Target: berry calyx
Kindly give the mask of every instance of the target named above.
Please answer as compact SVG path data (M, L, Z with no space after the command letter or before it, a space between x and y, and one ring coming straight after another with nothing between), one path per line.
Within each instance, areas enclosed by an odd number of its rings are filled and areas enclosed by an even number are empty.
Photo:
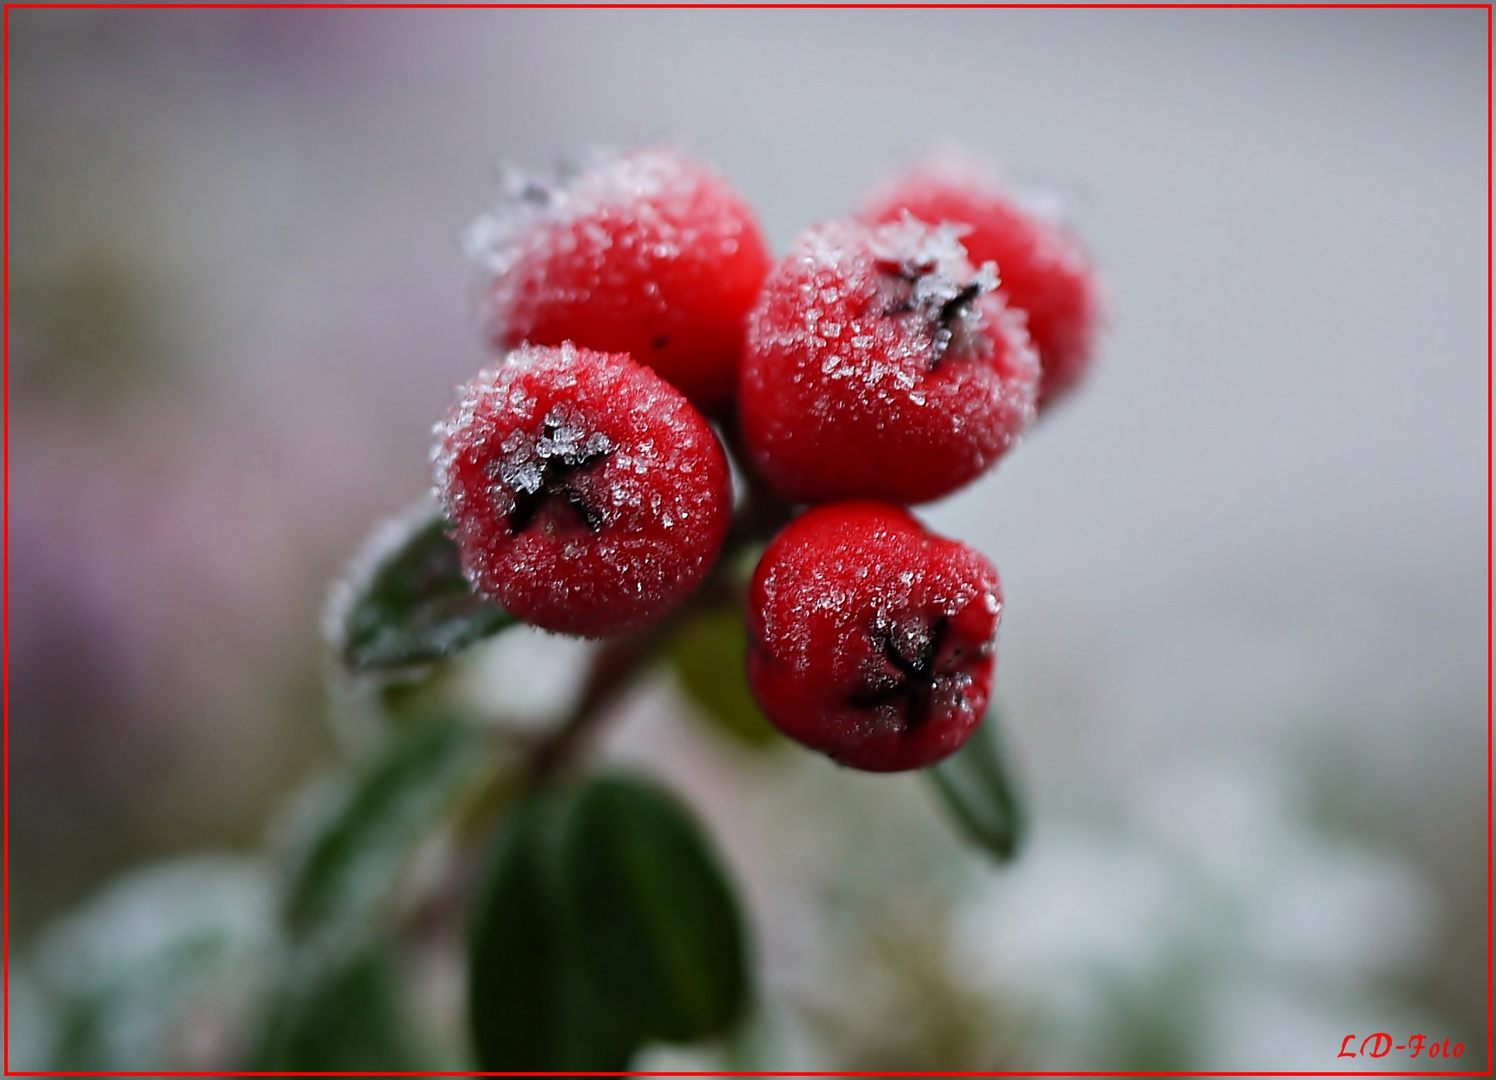
M754 465L782 496L803 503L862 497L914 504L939 498L970 482L995 463L1034 416L1038 366L1021 323L995 292L993 268L973 269L952 228L932 228L910 219L881 227L843 220L802 233L789 257L771 273L751 317L739 389L741 428Z
M525 342L556 345L566 341L601 351L626 352L676 386L699 408L718 406L732 394L742 349L745 320L772 260L752 210L715 172L671 149L657 147L606 160L555 185L512 177L506 204L475 227L473 245L492 275L489 297L493 339L503 349Z
M478 375L436 432L436 486L455 534L464 572L477 589L523 620L552 631L597 638L640 628L659 620L697 588L717 557L731 517L731 488L726 456L706 420L676 389L626 355L600 353L567 345L548 347L526 345Z
M845 502L813 508L794 520L769 544L753 576L747 605L749 686L765 715L785 734L847 766L884 773L931 765L957 750L981 722L990 694L1002 597L997 572L982 555L960 543L931 534L903 508L872 502Z
M995 261L1008 305L1027 313L1027 328L1042 366L1039 403L1041 409L1074 387L1091 364L1104 310L1096 276L1079 245L1057 220L1024 206L980 163L959 155L948 154L929 159L887 184L872 197L861 217L871 222L900 221L906 213L928 223L950 222L964 227L961 240L973 262Z

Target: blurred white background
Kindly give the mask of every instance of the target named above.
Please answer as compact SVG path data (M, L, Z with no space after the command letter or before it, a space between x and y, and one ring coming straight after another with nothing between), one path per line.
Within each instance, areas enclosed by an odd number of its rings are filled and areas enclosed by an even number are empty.
M1333 1068L1344 1034L1420 1032L1465 1043L1464 1068L1481 1068L1487 1049L1488 15L1463 11L17 11L10 13L11 404L9 422L13 898L22 930L55 915L117 865L194 846L253 843L276 800L325 760L315 625L323 585L369 525L425 488L429 425L484 356L461 232L495 196L502 162L541 168L589 147L673 141L713 163L752 201L779 251L803 226L848 212L873 182L950 141L998 162L1014 182L1056 192L1105 276L1113 321L1093 377L989 477L924 516L992 557L1005 581L998 692L1030 797L1034 831L1024 859L999 873L954 850L918 784L847 775L808 757L767 767L681 733L664 686L635 703L614 752L665 771L711 820L750 894L765 973L764 1067Z

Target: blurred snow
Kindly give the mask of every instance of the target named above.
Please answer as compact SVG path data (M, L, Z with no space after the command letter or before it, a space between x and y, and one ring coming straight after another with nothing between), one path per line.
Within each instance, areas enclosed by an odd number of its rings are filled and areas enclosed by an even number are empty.
M22 1008L16 1019L19 1028L29 1019L36 1024L13 1048L21 1068L221 1068L244 1049L249 1018L267 979L269 953L275 942L269 874L261 861L214 854L158 865L125 878L50 928L37 944L32 966L33 978L22 975ZM38 1040L37 1029L51 1034Z
M583 679L596 647L594 642L552 634L526 626L516 626L465 655L454 668L452 695L476 715L492 717L509 730L546 729L559 721L581 693Z
M1437 899L1406 862L1385 853L1349 846L1313 831L1286 801L1275 776L1205 760L1162 770L1141 793L1143 802L1121 828L1039 827L1029 857L1010 872L988 872L959 917L952 963L1020 998L1036 998L1053 1026L1043 1060L1062 1060L1075 1053L1076 1033L1126 1027L1125 1001L1164 999L1193 1066L1211 1068L1301 1068L1324 1054L1294 1032L1310 1031L1321 1048L1369 1025L1381 1030L1425 1019L1367 991L1388 976L1412 972L1437 927ZM1106 1061L1106 1047L1097 1047L1089 1064Z

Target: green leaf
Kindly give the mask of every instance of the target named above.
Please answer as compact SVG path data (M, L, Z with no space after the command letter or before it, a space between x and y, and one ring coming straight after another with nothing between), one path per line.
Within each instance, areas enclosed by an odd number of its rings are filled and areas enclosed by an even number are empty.
M954 822L965 836L1000 861L1011 860L1024 837L1025 824L1022 811L1001 745L999 715L994 707L967 742L957 753L926 771Z
M379 950L365 949L342 961L316 969L315 975L278 993L254 1059L257 1071L313 1072L318 1071L410 1071L421 1067L401 1003L399 974L393 959Z
M307 845L294 869L284 908L284 922L294 938L305 938L334 923L358 922L385 897L409 850L478 773L482 760L476 732L451 720L423 725L402 736L359 777Z
M741 1013L749 993L742 925L731 889L697 826L674 800L651 785L636 780L596 779L575 790L532 797L514 811L500 836L474 916L470 942L470 1018L478 1061L485 1071L623 1070L636 1050L649 1041L689 1041L724 1031Z
M378 527L330 598L326 620L328 636L343 663L354 672L393 671L442 660L514 624L517 619L475 592L462 573L456 544L447 534L447 524L439 513L424 509Z
M746 675L745 659L747 640L742 611L736 607L726 610L708 612L685 623L669 646L669 658L684 692L700 709L703 716L714 721L719 730L750 746L763 747L778 742L778 733L761 712L751 694Z
M556 856L558 819L565 810L565 796L533 797L515 809L501 834L473 918L469 957L469 1014L475 1052L481 1068L490 1071L622 1071L644 1038L625 1010L611 1007L588 976L576 936L569 930Z
M733 892L698 826L675 800L651 784L632 779L604 778L594 780L579 793L566 821L561 850L561 869L569 912L588 965L608 999L630 1008L647 1037L668 1041L687 1041L722 1032L738 1017L749 995L743 929Z

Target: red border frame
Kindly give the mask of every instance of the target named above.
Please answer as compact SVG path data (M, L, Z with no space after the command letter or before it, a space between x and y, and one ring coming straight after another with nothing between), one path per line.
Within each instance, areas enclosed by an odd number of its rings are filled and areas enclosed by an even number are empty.
M1220 10L1401 10L1405 9L1482 10L1486 13L1486 987L1490 996L1496 944L1493 940L1493 839L1492 704L1493 700L1492 627L1493 600L1492 461L1493 440L1492 363L1493 354L1492 307L1492 39L1492 4L1462 3L933 3L929 4L747 3L512 3L508 4L422 3L5 3L4 8L4 297L3 424L4 600L3 629L4 717L3 724L4 820L4 988L3 1077L237 1077L248 1076L405 1077L537 1076L533 1073L245 1073L17 1073L10 1072L10 10L30 7L74 9L176 9L457 10L481 7L512 9L841 9L848 6L905 9L969 7L993 9ZM1429 1071L1340 1070L1303 1073L1269 1070L1204 1073L1124 1073L1120 1071L1063 1071L1027 1070L984 1073L701 1073L553 1073L544 1076L627 1076L902 1077L959 1076L1070 1077L1202 1077L1493 1076L1493 1019L1486 1019L1486 1071Z

